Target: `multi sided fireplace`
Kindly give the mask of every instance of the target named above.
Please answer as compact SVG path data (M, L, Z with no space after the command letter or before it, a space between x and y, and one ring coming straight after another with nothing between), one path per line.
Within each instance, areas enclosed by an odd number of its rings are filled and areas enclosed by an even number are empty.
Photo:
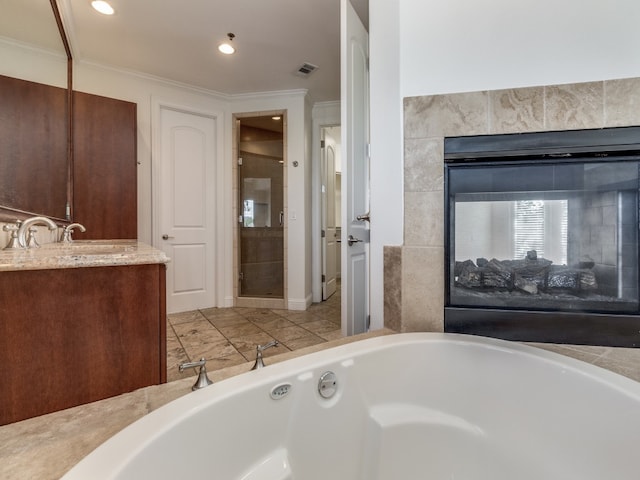
M640 345L640 329L638 219L640 151L640 127L445 138L445 331L491 336L512 340L635 347Z

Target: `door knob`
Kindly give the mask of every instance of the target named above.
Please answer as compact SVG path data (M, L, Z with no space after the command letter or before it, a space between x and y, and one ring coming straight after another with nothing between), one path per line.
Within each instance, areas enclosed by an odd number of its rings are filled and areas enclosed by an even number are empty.
M359 221L365 221L370 222L370 214L368 211L367 213L360 215L359 215L355 218Z
M169 234L163 234L162 237L163 240L167 240L175 238L172 236L167 235Z
M355 243L361 242L363 241L355 237L352 236L354 235L349 235L347 241L348 245L351 246Z

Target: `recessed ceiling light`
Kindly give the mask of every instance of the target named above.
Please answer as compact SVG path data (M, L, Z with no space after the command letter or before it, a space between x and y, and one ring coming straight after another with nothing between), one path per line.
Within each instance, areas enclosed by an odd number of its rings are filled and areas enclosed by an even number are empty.
M231 43L235 37L236 36L232 33L228 33L227 35L228 37L228 41L220 44L217 49L222 53L228 55L234 54L235 50L235 49Z
M281 120L281 116L274 116L273 115L272 120L277 121Z
M102 0L93 0L91 3L92 7L97 11L102 14L106 15L110 15L114 14L114 10L112 6L106 1Z

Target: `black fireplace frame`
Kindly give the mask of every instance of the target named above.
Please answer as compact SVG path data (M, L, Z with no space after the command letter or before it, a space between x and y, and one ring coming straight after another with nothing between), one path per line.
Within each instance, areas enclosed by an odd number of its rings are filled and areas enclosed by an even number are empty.
M613 313L534 310L507 308L456 306L451 304L451 254L449 250L453 218L449 209L449 169L466 165L477 165L483 162L519 163L523 160L534 160L543 163L560 161L569 163L576 157L582 162L590 158L600 162L630 158L640 160L640 127L618 127L598 129L454 137L444 138L445 256L445 287L444 332L465 333L518 341L549 343L627 347L640 347L640 311L620 314Z

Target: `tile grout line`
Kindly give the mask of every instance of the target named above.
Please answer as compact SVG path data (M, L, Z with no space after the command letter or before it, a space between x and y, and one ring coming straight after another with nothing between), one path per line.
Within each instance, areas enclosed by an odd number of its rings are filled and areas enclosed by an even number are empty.
M266 313L275 316L274 321L284 320L289 326L283 328L297 327L308 334L299 339L307 337L319 340L318 344L331 341L323 335L340 330L340 324L332 320L340 316L340 310L334 305L335 301L331 303L324 303L320 312L310 310L306 311L312 316L313 320L300 323L289 317L275 311L277 309L253 308L239 309L231 306L233 313L242 319L242 323L246 323L256 327L263 334L275 340L289 352L296 350L290 346L297 338L291 340L288 344L277 339L272 332L256 321L255 313ZM233 352L221 357L212 357L212 359L220 359L230 357L236 354L247 361L251 361L255 358L249 358L239 350L235 342L214 323L215 318L209 318L202 309L192 311L199 317L191 321L197 323L203 321L210 327L232 348ZM322 333L315 332L304 326L308 323L324 321L337 325L335 329ZM181 339L172 321L167 317L169 326L183 353L189 361L193 361L193 355Z

